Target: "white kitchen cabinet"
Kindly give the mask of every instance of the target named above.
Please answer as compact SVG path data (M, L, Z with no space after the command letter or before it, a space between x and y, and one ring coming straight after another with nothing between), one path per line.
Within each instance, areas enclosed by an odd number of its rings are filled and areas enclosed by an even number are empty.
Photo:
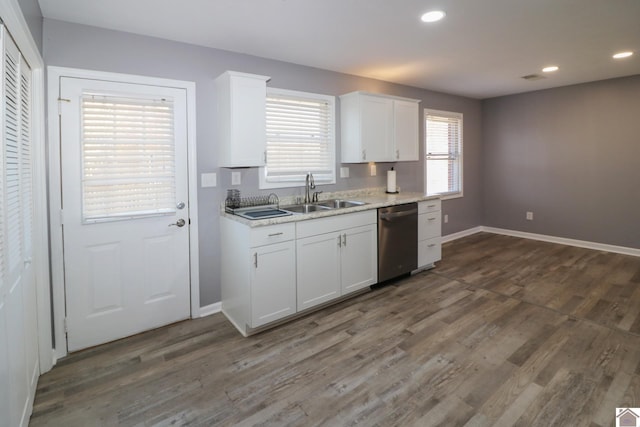
M295 227L292 223L252 228L230 219L221 216L221 243L222 311L243 335L247 336L253 329L296 313L296 282Z
M418 269L432 267L434 263L441 259L441 200L430 200L418 203Z
M374 223L360 227L347 229L343 233L341 252L341 284L342 296L369 286L377 282L377 227Z
M419 107L417 102L412 101L394 100L394 128L395 154L397 161L419 161Z
M339 297L341 293L341 274L340 270L341 258L340 241L342 236L338 231L305 238L297 240L296 246L297 264L297 281L299 285L297 295L297 309L303 310Z
M297 243L296 248L297 264L297 310L301 311L369 286L377 282L377 257L376 210L360 212L300 222L296 225Z
M216 97L215 127L218 150L218 163L220 167L241 167L264 166L266 155L266 82L271 78L264 76L227 71L215 79Z
M341 162L346 163L391 162L409 160L418 160L418 143L419 121L418 100L361 92L354 92L340 96L341 120Z
M295 247L294 240L282 243L268 245L250 249L253 251L252 257L251 296L251 326L255 328L295 313L296 309Z

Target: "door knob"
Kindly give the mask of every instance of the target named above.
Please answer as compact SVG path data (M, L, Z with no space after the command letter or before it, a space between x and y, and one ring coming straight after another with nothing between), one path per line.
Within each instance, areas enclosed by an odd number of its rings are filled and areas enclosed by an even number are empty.
M176 206L178 210L184 209L185 205L185 203L183 202L178 202Z
M169 224L169 226L172 226L183 227L186 223L184 219L178 219L176 223L172 224Z

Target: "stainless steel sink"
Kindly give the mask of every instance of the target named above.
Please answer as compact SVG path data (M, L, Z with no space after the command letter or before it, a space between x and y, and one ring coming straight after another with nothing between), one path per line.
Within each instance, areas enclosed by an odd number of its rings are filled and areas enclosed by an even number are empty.
M333 209L346 208L364 205L366 204L365 202L349 200L333 199L324 201L318 203L318 205L325 206Z
M323 211L331 209L331 207L318 204L301 204L299 205L294 205L282 207L281 209L291 212L305 214L319 211Z

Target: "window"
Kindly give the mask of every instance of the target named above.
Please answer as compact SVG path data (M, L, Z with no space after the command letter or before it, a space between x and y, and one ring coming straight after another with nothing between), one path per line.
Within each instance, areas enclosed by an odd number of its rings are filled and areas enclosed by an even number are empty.
M316 184L335 184L335 100L332 96L270 88L267 90L266 111L267 159L265 168L261 168L260 179L260 188L274 188L304 185L306 174L312 172Z
M85 93L82 102L83 221L90 222L171 213L175 211L175 154L173 120L173 101L169 99L149 99Z
M463 115L459 113L431 110L425 110L425 130L426 162L425 185L427 195L440 195L444 197L462 197L463 193L463 160L462 151Z

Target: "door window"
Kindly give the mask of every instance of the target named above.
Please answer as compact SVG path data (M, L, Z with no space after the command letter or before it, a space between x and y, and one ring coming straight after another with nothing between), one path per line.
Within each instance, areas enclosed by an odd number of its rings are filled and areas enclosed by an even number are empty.
M108 95L96 93L83 93L81 106L82 125L82 211L84 223L169 214L174 214L176 197L175 182L176 173L175 166L174 115L173 101L169 99L151 99Z

